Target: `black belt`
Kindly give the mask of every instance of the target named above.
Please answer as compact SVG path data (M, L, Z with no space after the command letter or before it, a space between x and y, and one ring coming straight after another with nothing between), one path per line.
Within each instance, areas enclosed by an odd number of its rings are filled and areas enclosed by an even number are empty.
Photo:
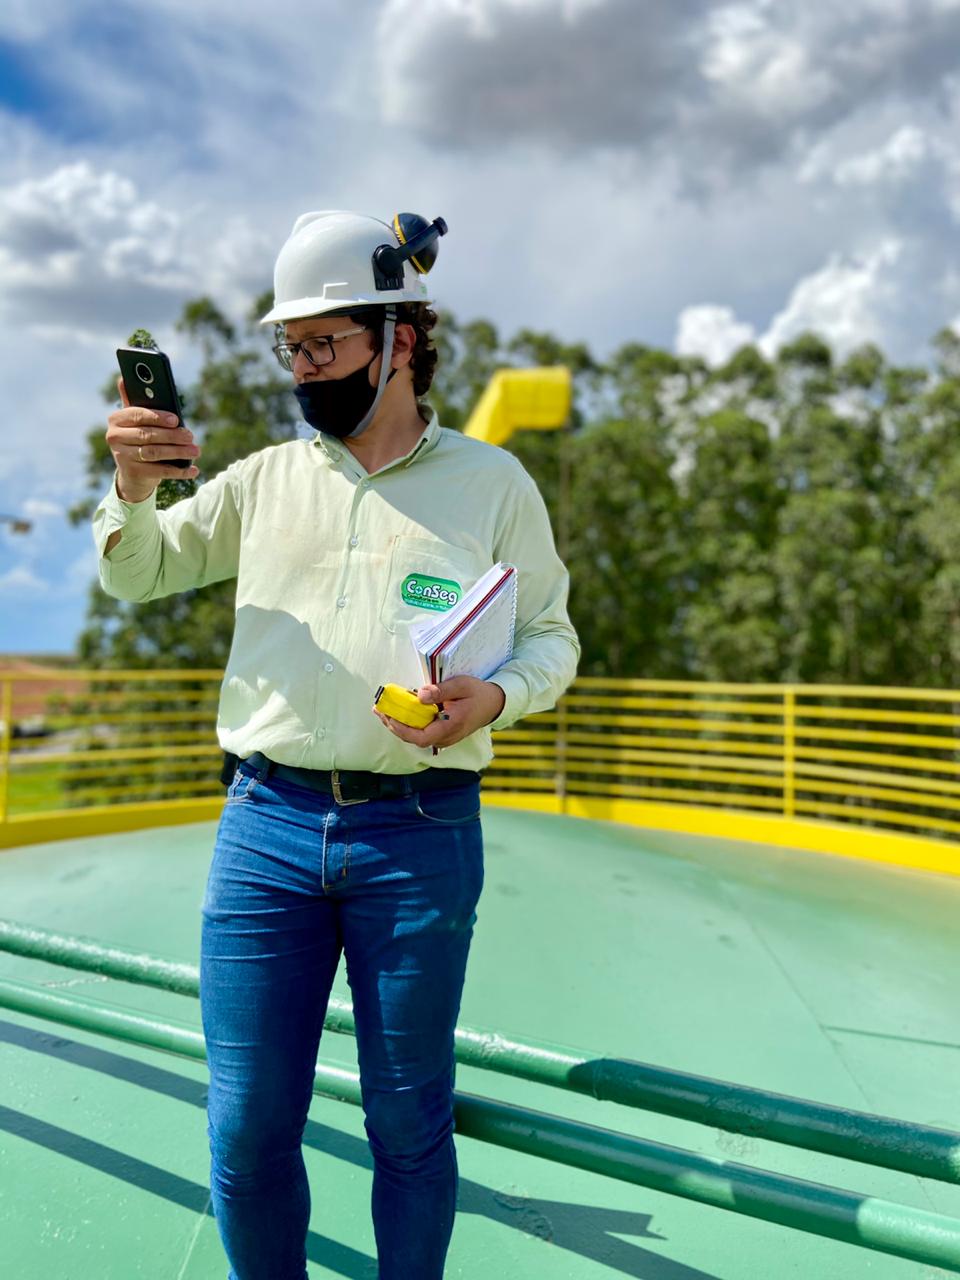
M256 773L264 777L275 776L307 788L333 795L338 803L355 803L360 801L404 795L414 791L461 786L480 782L480 772L470 770L432 767L414 774L388 774L366 771L344 770L318 770L284 765L271 760L258 751L238 762L238 767L249 774Z

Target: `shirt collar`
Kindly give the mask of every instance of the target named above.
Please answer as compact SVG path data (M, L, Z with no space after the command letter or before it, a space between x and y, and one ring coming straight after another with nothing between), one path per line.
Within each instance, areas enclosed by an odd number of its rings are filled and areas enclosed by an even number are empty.
M422 435L408 453L390 463L388 467L407 466L431 451L440 440L440 427L436 411L428 405L429 415ZM332 465L338 462L346 456L353 462L357 461L343 443L335 437L317 430L312 443L319 448Z

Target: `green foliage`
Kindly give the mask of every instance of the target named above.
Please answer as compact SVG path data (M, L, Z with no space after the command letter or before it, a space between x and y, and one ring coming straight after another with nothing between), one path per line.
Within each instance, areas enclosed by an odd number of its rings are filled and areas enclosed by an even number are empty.
M157 343L148 330L140 328L137 328L129 337L126 346L135 348L155 351L159 349Z
M783 495L777 484L772 443L765 424L732 404L697 421L693 435L693 463L684 486L681 508L691 547L696 545L699 554L687 557L688 607L686 627L690 666L695 676L712 680L729 678L725 673L737 669L740 680L777 680L783 648L773 556Z
M792 365L812 370L831 370L833 363L832 353L829 345L814 333L803 333L778 351L778 362L786 366Z
M950 329L936 336L932 368L895 367L874 345L865 345L839 361L821 337L804 333L771 357L745 345L719 368L630 341L602 361L584 345L526 328L506 338L486 319L463 322L442 312L435 336L441 359L429 398L445 426L461 430L491 375L503 366L564 363L573 371L575 398L569 431L517 433L506 445L539 482L571 577L570 612L582 643L581 674L751 681L800 681L955 686L960 679L960 342ZM257 299L241 332L205 297L188 303L178 324L203 353L202 375L189 391L190 424L203 447L202 471L208 477L253 451L296 436L298 421L287 377L276 367L257 319L270 304L270 294ZM82 661L93 666L220 666L226 661L233 627L233 584L225 583L144 605L116 602L94 587L79 647ZM90 493L73 518L87 521L114 471L99 425L90 432L87 464ZM157 498L165 506L193 490L193 481L165 481ZM117 399L112 379L104 399Z

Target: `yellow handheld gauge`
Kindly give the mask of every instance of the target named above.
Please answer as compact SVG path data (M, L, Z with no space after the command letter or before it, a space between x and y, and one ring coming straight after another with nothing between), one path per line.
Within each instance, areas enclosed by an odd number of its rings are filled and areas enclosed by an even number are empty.
M396 684L388 684L378 688L373 703L380 712L408 726L420 729L424 728L436 718L439 708L434 704L426 704L419 701L415 690L409 690Z

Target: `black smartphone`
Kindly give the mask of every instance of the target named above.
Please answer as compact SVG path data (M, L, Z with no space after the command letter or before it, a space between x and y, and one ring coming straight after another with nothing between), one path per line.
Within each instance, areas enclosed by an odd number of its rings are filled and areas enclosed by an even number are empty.
M129 401L132 406L150 408L158 411L175 413L183 426L182 408L168 357L161 351L122 346L115 351ZM185 470L195 464L196 458L172 458L156 460Z

